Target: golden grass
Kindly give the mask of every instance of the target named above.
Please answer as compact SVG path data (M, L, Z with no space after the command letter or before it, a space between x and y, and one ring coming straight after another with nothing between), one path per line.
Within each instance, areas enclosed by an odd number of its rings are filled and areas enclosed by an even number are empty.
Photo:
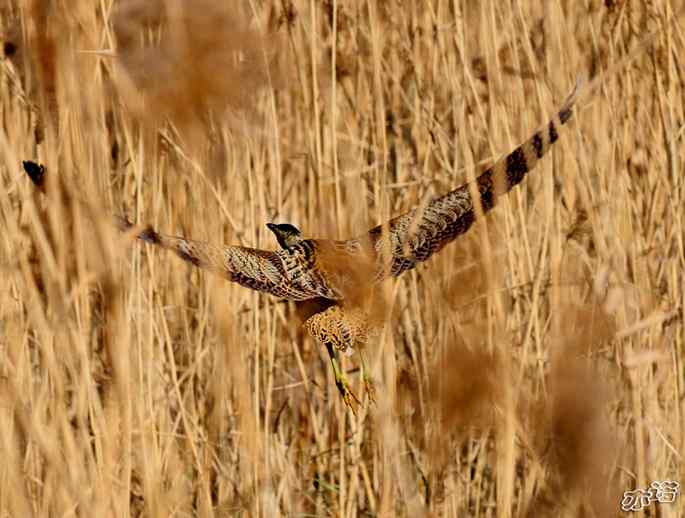
M684 484L685 220L684 26L666 22L681 5L675 1L448 2L296 1L237 2L234 11L212 6L221 2L158 1L151 11L144 1L15 0L0 5L4 58L0 73L0 268L0 516L616 516L622 492L668 478ZM340 401L325 352L302 333L296 308L189 268L168 254L119 238L105 225L108 214L126 212L133 220L200 239L268 248L276 245L263 223L288 220L314 236L337 238L355 235L433 194L456 186L524 139L553 112L580 72L594 79L617 63L655 29L658 37L624 69L608 76L581 108L553 152L486 220L426 264L383 287L389 311L383 336L368 347L380 402L354 419ZM53 176L47 198L34 191L19 166L28 157L45 163ZM649 516L683 516L685 498L673 504L651 504ZM117 48L117 59L78 51ZM349 375L360 393L361 381L354 371Z

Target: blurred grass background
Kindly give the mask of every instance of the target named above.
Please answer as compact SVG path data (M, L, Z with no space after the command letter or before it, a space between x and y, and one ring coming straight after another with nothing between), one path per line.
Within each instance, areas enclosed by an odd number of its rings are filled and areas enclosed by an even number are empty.
M0 73L0 269L0 516L617 516L622 492L667 479L684 482L684 433L685 180L684 41L682 23L669 22L683 2L629 0L528 2L416 0L351 1L7 0L0 7L3 58ZM489 217L425 265L382 287L389 304L384 335L368 347L380 403L355 418L342 405L325 352L301 331L298 308L191 269L169 254L114 236L107 216L118 212L163 231L211 241L274 248L266 221L288 221L315 237L343 238L357 234L433 195L458 186L526 138L553 114L579 73L598 78L656 30L658 37L584 102L552 153ZM19 165L24 158L47 164L50 185L47 198L35 192ZM672 504L651 504L644 516L677 517L685 513L682 495ZM355 359L345 361L358 393L361 386Z

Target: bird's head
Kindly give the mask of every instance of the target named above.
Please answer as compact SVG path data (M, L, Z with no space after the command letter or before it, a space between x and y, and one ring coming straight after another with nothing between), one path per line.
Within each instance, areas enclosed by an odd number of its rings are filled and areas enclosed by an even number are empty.
M279 244L283 248L288 248L302 241L303 239L301 232L293 225L285 223L281 224L267 223L267 228L272 231L275 235Z

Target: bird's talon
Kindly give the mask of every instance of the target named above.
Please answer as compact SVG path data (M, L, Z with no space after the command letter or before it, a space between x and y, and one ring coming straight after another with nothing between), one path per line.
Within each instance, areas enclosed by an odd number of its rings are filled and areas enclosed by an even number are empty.
M342 397L343 398L346 405L352 412L355 417L357 416L357 410L356 403L353 404L352 400L351 400L350 396L351 392Z
M350 390L348 385L345 380L341 380L336 383L345 404L352 412L356 418L357 412L357 407L361 406L361 402L354 393Z

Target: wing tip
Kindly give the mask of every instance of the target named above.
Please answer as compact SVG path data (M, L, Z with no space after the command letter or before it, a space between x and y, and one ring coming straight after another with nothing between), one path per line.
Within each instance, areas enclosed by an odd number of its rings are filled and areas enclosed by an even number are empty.
M568 95L564 103L564 108L571 108L580 97L582 92L584 92L586 81L584 73L580 73L576 76L576 80L572 91Z
M29 160L22 161L22 166L24 170L29 177L33 184L40 189L44 189L45 173L45 166L36 162Z

